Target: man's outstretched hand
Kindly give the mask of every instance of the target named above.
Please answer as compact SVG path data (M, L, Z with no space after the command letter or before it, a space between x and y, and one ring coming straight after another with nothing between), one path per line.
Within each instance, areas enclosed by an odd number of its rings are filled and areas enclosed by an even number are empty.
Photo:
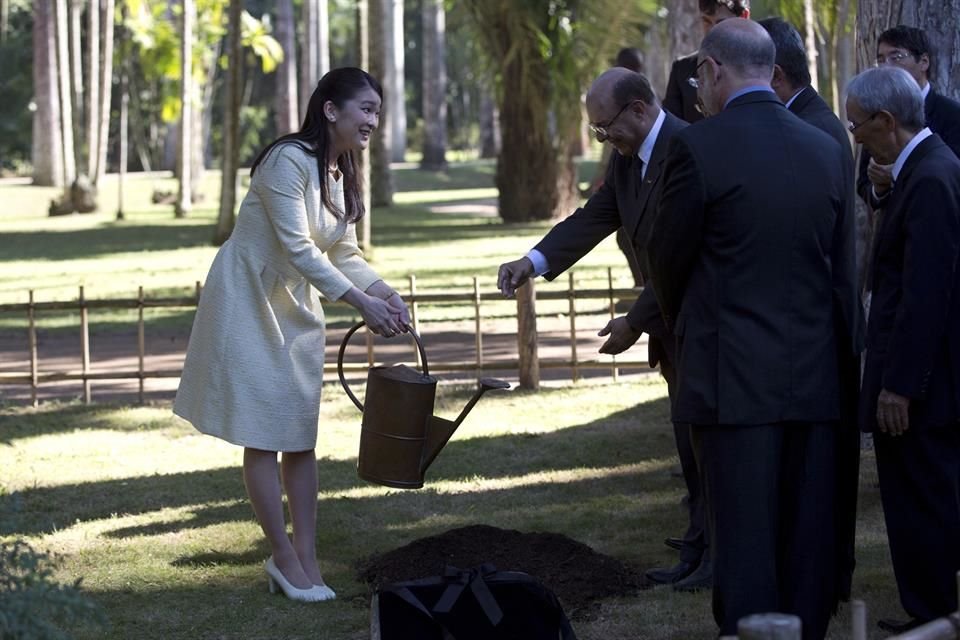
M514 296L516 289L534 274L534 269L533 264L529 258L524 257L514 261L501 264L499 268L497 285L504 297L510 297Z

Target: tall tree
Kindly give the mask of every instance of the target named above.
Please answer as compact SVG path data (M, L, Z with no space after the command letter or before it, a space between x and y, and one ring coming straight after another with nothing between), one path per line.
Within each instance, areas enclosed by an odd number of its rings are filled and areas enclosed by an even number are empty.
M60 121L61 153L62 157L64 184L69 194L69 188L76 178L76 160L73 127L72 95L70 81L68 9L66 0L55 0L56 14L56 21L57 65L59 80Z
M230 4L229 12L227 44L227 80L224 110L223 153L221 183L220 206L213 242L217 246L223 244L229 237L234 227L236 202L236 186L239 164L238 146L239 136L239 116L242 97L242 79L243 57L241 41L241 31L242 3L235 1Z
M86 158L83 152L86 140L84 136L85 126L85 89L83 76L82 47L82 19L83 0L67 0L67 46L69 66L69 81L72 111L72 122L75 154L74 161L78 174L86 175Z
M194 0L181 0L180 51L180 105L179 140L177 157L178 193L175 205L175 216L179 218L185 217L192 207L192 199L193 187L191 179L192 159L191 133L193 128L193 100L194 96L193 81L192 54L195 7Z
M386 114L388 121L385 126L389 129L390 147L390 159L396 163L404 160L407 143L406 137L405 72L404 0L387 0L389 6L386 25L386 37L388 44L386 48L386 75L379 79L384 85L391 98L391 103L388 107Z
M94 186L99 186L106 171L112 91L115 12L115 0L101 0L101 6L102 16L100 21L101 33L101 49L100 64L98 69L100 90L99 101L99 120L97 124L96 138L98 142L98 151L94 159L95 163L90 170L90 175Z
M393 94L393 87L387 80L391 75L391 71L388 67L388 53L391 43L389 36L393 0L369 0L368 24L369 28L369 72L381 82L384 94L383 106L380 117L380 123L370 142L369 153L371 174L370 178L371 206L391 206L393 199L393 181L390 165L391 149L393 141L389 115L393 110L403 109L403 95Z
M61 151L62 147L59 91L54 0L33 0L33 78L36 108L33 117L31 152L34 184L48 186L63 186L65 178Z
M95 174L99 155L100 95L101 88L100 83L100 9L98 0L91 0L88 10L87 49L87 90L85 94L84 111L84 134L82 138L86 144L86 156L82 172L92 178ZM104 92L108 91L109 87L104 87ZM79 34L76 40L79 47ZM73 0L74 4L78 4L77 0Z
M330 69L329 54L330 43L329 36L329 13L327 0L303 0L303 45L302 50L304 58L300 65L301 73L299 94L300 104L300 121L305 117L309 99L318 81Z
M442 0L423 0L422 68L423 88L423 152L421 166L426 169L440 170L446 168L447 126L445 40L445 12Z
M365 214L361 221L358 242L361 249L369 254L373 251L371 219L372 215L371 180L371 163L369 153L359 155L362 173L361 186L363 193L363 201ZM356 0L356 52L359 67L365 69L369 67L369 4L368 0Z
M277 7L277 39L283 51L283 58L278 68L276 99L276 121L277 133L281 135L298 129L298 93L297 80L296 33L292 0L278 0Z
M624 30L643 17L631 3L618 0L461 0L461 4L469 13L491 61L490 67L496 77L503 139L510 144L499 156L496 175L500 215L507 222L547 219L569 213L578 200L576 172L570 144L579 133L580 96L583 89L623 42Z

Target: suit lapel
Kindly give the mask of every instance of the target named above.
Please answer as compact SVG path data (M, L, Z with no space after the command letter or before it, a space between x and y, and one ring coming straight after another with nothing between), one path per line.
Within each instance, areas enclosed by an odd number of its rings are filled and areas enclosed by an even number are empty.
M651 154L651 158L646 170L646 174L640 186L636 204L636 215L632 217L630 226L627 230L631 238L636 238L637 231L641 224L647 216L647 211L650 197L661 177L664 162L666 158L669 141L677 127L668 113L662 125Z

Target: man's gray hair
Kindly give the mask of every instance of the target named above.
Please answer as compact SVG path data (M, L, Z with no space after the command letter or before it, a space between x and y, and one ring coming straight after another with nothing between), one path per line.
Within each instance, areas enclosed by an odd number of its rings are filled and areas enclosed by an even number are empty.
M865 70L850 80L846 90L848 98L854 100L865 113L873 114L883 111L889 112L895 119L898 125L910 132L919 132L925 125L924 100L920 87L912 76L904 70L890 65L886 65Z
M776 53L775 45L769 35L762 29L751 31L718 29L714 27L701 42L700 52L702 56L709 56L721 64L729 66L739 74L754 77L764 77L768 79L772 76Z

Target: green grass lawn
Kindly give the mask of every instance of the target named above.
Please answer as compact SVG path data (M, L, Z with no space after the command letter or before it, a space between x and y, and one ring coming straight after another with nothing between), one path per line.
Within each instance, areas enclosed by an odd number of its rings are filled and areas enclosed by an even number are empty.
M235 639L300 638L355 639L368 638L369 592L356 576L357 563L370 554L387 551L425 536L476 522L515 530L560 532L639 569L674 562L675 556L660 541L682 531L681 482L668 473L676 461L663 384L652 379L616 385L599 382L528 392L489 394L480 402L428 472L425 489L413 491L382 488L359 480L354 473L360 415L337 387L326 387L318 446L320 479L318 548L326 579L340 594L335 602L306 606L268 595L261 565L269 553L245 497L240 469L241 450L200 434L171 414L167 406L133 408L104 405L52 404L36 409L5 409L0 417L0 536L22 536L36 546L63 555L58 580L82 578L85 591L108 613L110 629L81 632L80 638L212 638ZM640 638L658 640L714 637L708 594L679 594L660 588L601 602L595 609L573 613L575 629L581 639ZM881 519L871 455L864 456L856 595L867 600L872 619L897 609ZM442 386L437 414L454 417L470 393L465 388ZM850 638L847 608L834 623L830 638Z
M660 541L683 530L682 486L668 471L676 462L663 384L652 379L617 383L592 381L534 393L518 391L486 395L430 469L426 488L416 491L386 489L358 481L355 471L360 416L337 387L326 388L318 447L320 479L318 548L326 577L340 597L333 603L299 605L268 594L261 566L268 552L245 497L240 470L241 450L198 434L171 415L169 405L135 407L51 403L33 409L0 405L0 537L19 537L63 557L57 580L83 579L84 590L108 613L110 629L79 632L79 638L366 639L369 595L354 573L362 558L447 529L473 523L565 534L640 569L672 563L676 557ZM81 284L88 299L134 297L140 285L150 297L192 295L194 283L203 280L216 249L210 245L218 188L217 174L209 172L204 189L208 199L184 220L174 220L171 206L150 204L150 192L176 188L170 177L130 176L126 221L115 221L115 177L109 175L103 189L103 213L50 219L45 209L56 190L1 183L0 304L25 302L31 288L39 301L74 299ZM373 211L373 266L403 292L412 273L420 291L470 290L475 276L485 291L493 291L498 263L521 255L541 237L550 223L505 226L478 213L495 199L492 164L474 161L452 165L446 174L398 169L396 205ZM687 595L660 588L604 602L587 612L575 612L574 624L581 639L640 638L658 640L715 637L708 594ZM875 482L872 454L864 455L855 595L867 601L872 619L899 613ZM618 286L629 286L629 274L611 237L577 267L577 282L605 288L607 268L614 267ZM469 394L468 389L442 384L439 414L453 418ZM149 321L187 328L194 312L188 309L151 312ZM51 312L40 318L40 327L52 332L77 326L76 314ZM130 312L91 313L94 329L103 332L133 319ZM25 317L0 313L0 331L21 331ZM831 638L850 638L847 608L833 625ZM470 317L468 308L423 309L425 315ZM565 301L537 308L562 314ZM582 179L592 176L593 166L583 166ZM539 287L565 289L565 281ZM870 638L881 638L871 621Z

